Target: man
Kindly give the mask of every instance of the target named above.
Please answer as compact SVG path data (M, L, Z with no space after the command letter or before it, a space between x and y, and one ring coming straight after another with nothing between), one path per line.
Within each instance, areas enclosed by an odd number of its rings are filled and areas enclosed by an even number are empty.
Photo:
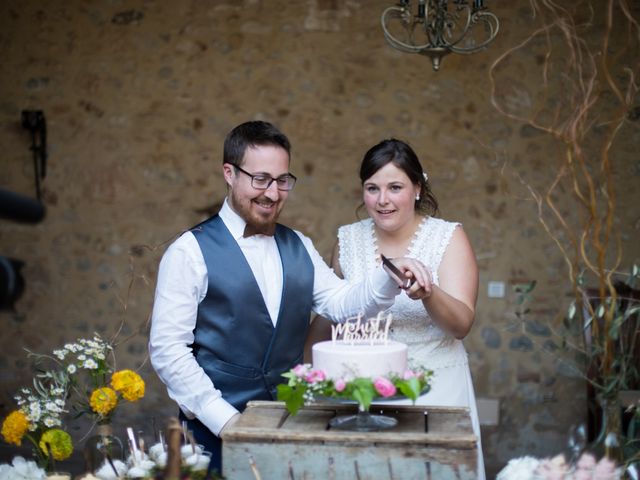
M277 385L283 381L281 374L301 362L311 311L339 322L363 312L368 318L391 306L402 282L378 267L372 277L359 284L351 285L337 277L322 259L307 237L276 222L296 179L289 171L290 145L286 136L268 122L254 121L239 125L230 132L224 143L223 169L228 195L219 213L181 236L165 252L159 268L149 345L152 364L162 381L167 385L169 396L177 402L197 441L213 454L211 466L221 472L221 432L235 422L249 400L274 400ZM397 266L416 280L411 289L418 291L424 285L428 274L420 263L407 259L395 259Z

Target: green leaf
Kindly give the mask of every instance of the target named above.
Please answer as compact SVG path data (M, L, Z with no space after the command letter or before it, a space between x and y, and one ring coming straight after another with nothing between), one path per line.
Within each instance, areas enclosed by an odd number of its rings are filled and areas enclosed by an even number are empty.
M573 319L575 316L577 310L576 308L575 301L572 301L568 308L567 317L569 320L573 320Z
M418 379L418 378L413 377L415 378L410 378L408 381L408 386L410 389L410 393L405 394L414 401L420 396L421 390L421 383Z
M361 405L364 410L368 410L376 393L372 383L370 379L358 378L353 381L354 390L353 388L353 398Z
M635 306L628 308L624 313L624 315L623 319L626 320L630 317L640 312L640 306Z
M287 409L294 416L304 405L304 394L307 388L303 386L293 386L281 384L277 386L277 397L279 401L284 401Z

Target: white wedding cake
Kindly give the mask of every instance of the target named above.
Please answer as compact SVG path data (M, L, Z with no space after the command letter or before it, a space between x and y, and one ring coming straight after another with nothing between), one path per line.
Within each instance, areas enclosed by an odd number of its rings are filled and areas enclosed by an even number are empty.
M312 361L314 369L323 371L331 379L350 379L358 377L365 377L374 378L379 377L402 376L407 369L407 345L399 342L388 340L389 327L392 321L391 314L383 319L381 314L377 317L363 322L361 316L356 317L355 321L349 320L342 324L332 326L332 340L320 342L313 345L312 350Z

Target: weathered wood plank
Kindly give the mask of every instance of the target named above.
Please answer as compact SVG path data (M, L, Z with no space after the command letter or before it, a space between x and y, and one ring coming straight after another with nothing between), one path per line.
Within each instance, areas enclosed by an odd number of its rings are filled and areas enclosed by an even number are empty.
M298 444L274 445L261 443L255 444L224 446L223 467L225 477L237 480L256 480L251 468L249 457L253 459L257 470L263 479L304 479L311 480L344 479L376 480L385 479L397 480L420 479L447 480L452 479L467 480L476 479L476 450L462 450L436 449L426 452L422 449L409 446L401 449L388 449L371 446L364 449L348 445L325 445L319 448L313 448Z
M323 479L358 478L362 480L383 478L396 479L475 479L477 461L476 438L473 434L468 409L462 408L412 406L373 406L372 413L394 416L399 424L392 429L378 432L361 432L329 429L329 420L335 416L355 413L354 405L334 404L315 404L304 408L295 416L289 416L282 402L250 402L239 421L225 432L223 439L223 472L226 478L255 480L250 463L251 458L263 479ZM424 408L428 411L429 431L425 432Z

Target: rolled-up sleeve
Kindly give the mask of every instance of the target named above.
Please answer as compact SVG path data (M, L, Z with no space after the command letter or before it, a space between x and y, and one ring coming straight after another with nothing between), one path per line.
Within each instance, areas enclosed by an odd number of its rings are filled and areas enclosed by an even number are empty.
M159 377L167 387L168 395L176 402L188 418L196 417L217 435L224 425L237 411L234 407L224 400L220 391L216 389L212 381L196 361L191 346L194 341L194 331L196 324L198 306L206 294L207 288L207 270L198 243L192 233L186 232L167 249L160 263L153 309L149 345L151 363Z

